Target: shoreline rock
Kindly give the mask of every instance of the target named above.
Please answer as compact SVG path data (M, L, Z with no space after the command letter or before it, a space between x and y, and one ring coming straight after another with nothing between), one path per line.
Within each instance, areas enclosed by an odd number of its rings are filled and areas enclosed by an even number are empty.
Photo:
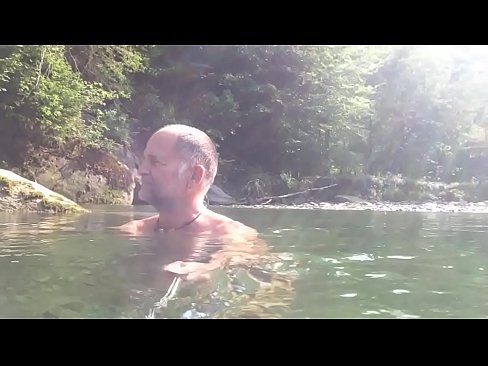
M0 169L0 211L6 212L25 211L31 212L66 213L84 213L89 211L71 200L62 195L51 190L36 182L31 181L8 170Z
M114 204L127 205L132 204L135 184L133 173L126 164L110 153L92 148L85 148L70 156L64 156L58 151L42 151L37 153L33 162L27 165L20 173L50 189L63 195L79 204Z

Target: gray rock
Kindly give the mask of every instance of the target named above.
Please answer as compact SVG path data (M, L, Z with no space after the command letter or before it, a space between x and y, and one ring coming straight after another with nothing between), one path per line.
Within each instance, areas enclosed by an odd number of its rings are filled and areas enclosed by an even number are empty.
M212 204L230 205L236 203L236 200L232 197L226 193L219 187L214 184L210 187L208 194L207 192L207 199L211 205Z
M368 201L366 201L360 198L355 196L343 195L336 195L333 201L337 203L368 203Z

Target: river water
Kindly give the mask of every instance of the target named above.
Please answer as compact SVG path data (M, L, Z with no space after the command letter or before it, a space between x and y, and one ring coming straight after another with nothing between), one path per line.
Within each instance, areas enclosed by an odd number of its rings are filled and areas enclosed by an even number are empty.
M161 260L169 255L158 241L151 237L135 238L123 234L112 228L130 220L154 214L151 207L96 206L89 214L78 215L0 214L0 318L231 318L235 317L322 318L480 318L488 317L488 213L450 212L421 212L354 210L214 207L218 211L255 228L273 260L246 266L230 265L213 268L207 281L192 283L159 275ZM218 248L206 245L200 247L202 262L208 263Z

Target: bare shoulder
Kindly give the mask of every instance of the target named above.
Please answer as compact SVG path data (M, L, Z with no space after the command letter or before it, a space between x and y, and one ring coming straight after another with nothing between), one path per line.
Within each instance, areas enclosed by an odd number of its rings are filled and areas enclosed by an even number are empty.
M158 215L153 216L138 220L134 220L122 225L118 227L118 229L126 233L134 235L138 235L148 231L148 227L149 227L154 224L155 220L157 220Z
M242 223L224 215L211 211L209 211L209 218L211 221L212 227L216 230L218 234L226 235L230 234L235 235L239 234L242 235L257 235L257 231L254 229Z

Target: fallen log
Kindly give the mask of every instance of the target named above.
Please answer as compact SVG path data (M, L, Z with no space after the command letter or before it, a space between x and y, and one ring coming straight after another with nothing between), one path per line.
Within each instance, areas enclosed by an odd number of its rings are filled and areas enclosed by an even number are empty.
M337 186L339 184L332 184L327 186L315 188L311 188L303 191L291 193L283 195L275 196L269 196L257 198L253 199L255 205L256 204L268 204L274 201L282 199L287 199L297 197L308 194L309 193L317 191L320 191Z

